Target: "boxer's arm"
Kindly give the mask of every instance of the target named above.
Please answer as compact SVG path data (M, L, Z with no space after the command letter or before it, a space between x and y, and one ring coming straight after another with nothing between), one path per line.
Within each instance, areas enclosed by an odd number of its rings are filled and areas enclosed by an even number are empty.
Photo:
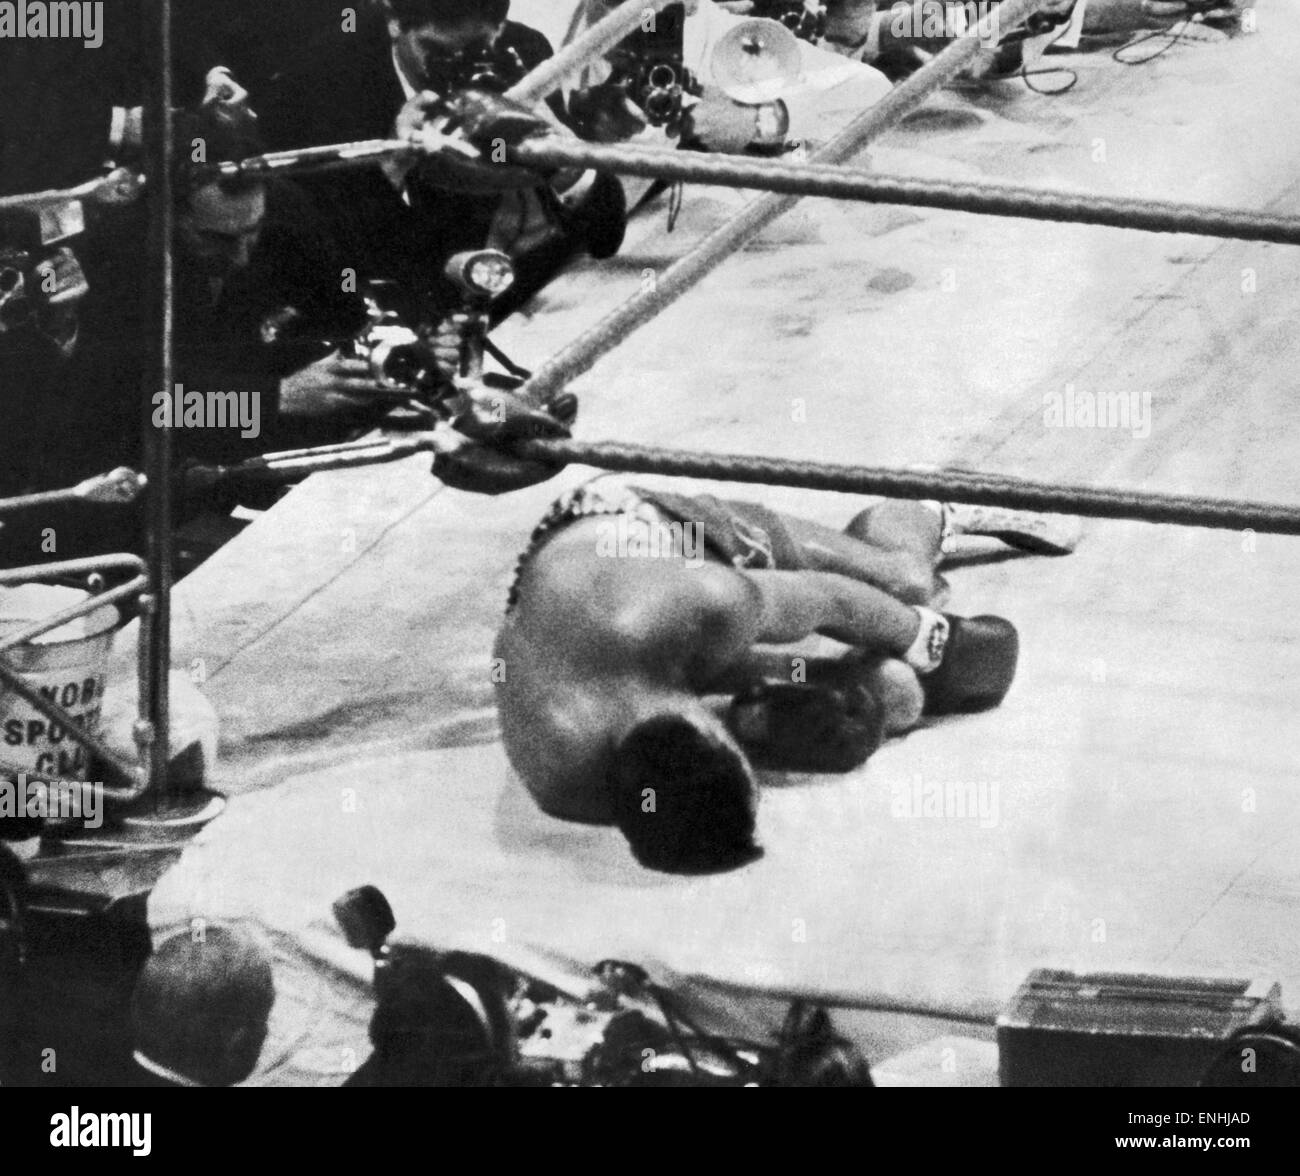
M902 655L910 649L922 625L917 611L882 590L835 573L762 571L745 573L747 578L758 588L761 601L755 641L781 645L819 634L856 646Z

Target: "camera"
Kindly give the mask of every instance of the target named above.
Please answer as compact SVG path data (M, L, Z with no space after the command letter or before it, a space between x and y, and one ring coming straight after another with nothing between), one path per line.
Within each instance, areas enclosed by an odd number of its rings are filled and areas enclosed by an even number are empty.
M371 377L380 387L390 391L418 390L427 374L428 364L422 354L419 337L409 328L396 321L395 316L386 316L370 324L353 343L354 354L369 365Z
M714 84L735 102L745 105L764 105L773 101L798 80L802 64L796 38L815 40L825 31L825 6L800 3L771 3L759 6L763 14L732 25L713 47L710 68ZM638 108L650 125L677 131L685 110L685 99L703 94L703 85L684 63L684 7L675 4L662 11L652 31L641 30L628 37L608 56L613 71L606 85L617 88Z
M699 93L699 83L685 67L683 57L685 10L682 4L671 4L660 13L650 29L642 27L621 42L608 56L612 72L608 83L623 90L629 100L641 110L650 126L674 128L682 117L684 96Z
M367 323L348 343L345 352L367 364L373 381L385 391L418 394L432 381L441 382L432 359L417 332L408 326L394 304L400 300L394 283L382 280L370 281L363 297L367 313Z
M514 971L487 957L386 942L397 926L390 904L377 887L367 885L343 895L332 907L349 945L368 951L374 961L377 1005L370 1027L374 1053L348 1082L349 1086L639 1087L650 1086L872 1086L869 1068L853 1047L835 1034L824 1010L795 1002L775 1042L764 1046L706 1035L674 1006L675 1002L638 965L608 959L595 967L590 988L580 997Z
M432 87L445 97L470 89L503 94L523 79L528 71L520 55L512 46L483 45L473 46L459 54L426 57L425 66Z
M453 376L439 366L432 338L433 332L424 326L417 331L406 325L398 311L391 307L391 291L385 282L374 282L366 295L369 323L351 342L351 353L368 364L372 379L385 391L408 392L440 402L450 390ZM456 253L445 264L444 275L461 294L461 310L453 317L459 328L461 357L455 377L477 380L481 378L491 304L509 290L515 281L515 268L509 256L499 250L483 249Z
M28 327L63 349L76 336L77 305L89 290L83 271L70 247L61 243L82 230L80 207L19 210L0 214L0 335Z

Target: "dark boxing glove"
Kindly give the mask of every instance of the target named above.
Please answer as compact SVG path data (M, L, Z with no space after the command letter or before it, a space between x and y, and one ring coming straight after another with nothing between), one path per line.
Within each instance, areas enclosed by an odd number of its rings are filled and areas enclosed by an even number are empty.
M453 422L464 439L456 449L436 453L432 473L447 485L464 491L495 495L520 489L545 481L559 472L560 466L518 458L509 451L510 442L531 438L567 438L578 409L577 397L565 392L542 408L535 408L508 390L486 388L476 393L470 407Z
M884 741L884 711L868 691L858 686L843 689L799 684L761 684L736 695L727 714L727 724L756 767L776 770L814 772L847 772L862 765Z
M575 129L581 138L601 143L621 142L634 137L646 129L647 123L643 113L630 99L624 87L607 82L574 91L569 98L569 115Z
M1019 641L1017 630L1008 620L993 616L965 618L944 614L941 626L931 621L938 616L923 609L922 614L922 631L917 641L925 641L931 655L937 654L938 666L928 671L918 668L920 682L926 698L925 713L931 715L978 712L998 706L1006 696L1014 679L1018 659Z
M547 405L539 407L519 396L513 388L488 385L472 392L469 405L452 422L457 430L475 440L499 446L518 440L568 437L578 409L577 397L570 393L560 394Z

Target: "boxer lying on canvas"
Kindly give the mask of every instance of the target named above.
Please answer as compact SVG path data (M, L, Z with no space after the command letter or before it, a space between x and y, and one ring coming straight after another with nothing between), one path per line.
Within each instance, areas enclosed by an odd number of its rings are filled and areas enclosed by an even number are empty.
M807 771L846 771L864 762L886 735L906 731L929 716L997 707L1012 684L1019 647L1015 628L998 617L961 618L935 611L945 584L937 574L945 535L956 528L996 535L1029 550L1064 552L1074 544L1057 523L1014 513L889 500L858 515L842 533L749 504L642 489L605 476L561 497L538 527L519 569L495 652L501 677L498 699L505 749L541 809L562 819L619 825L642 865L686 873L726 868L754 857L756 790L752 765ZM758 648L797 642L817 633L854 647L846 657L817 664L803 681L791 682L791 660ZM716 694L733 696L721 715L705 702Z

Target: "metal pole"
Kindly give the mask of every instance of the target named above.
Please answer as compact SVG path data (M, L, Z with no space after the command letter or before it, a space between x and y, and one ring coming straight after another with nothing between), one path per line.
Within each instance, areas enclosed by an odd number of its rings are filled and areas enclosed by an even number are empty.
M149 786L155 790L166 789L169 737L170 598L172 582L172 440L169 428L153 426L153 402L157 392L171 393L173 381L174 280L173 269L173 97L171 0L155 0L148 25L145 58L152 64L151 85L145 112L150 222L148 245L148 321L153 325L141 391L144 464L148 485L146 504L147 561L151 592L141 598L141 708L147 724Z

